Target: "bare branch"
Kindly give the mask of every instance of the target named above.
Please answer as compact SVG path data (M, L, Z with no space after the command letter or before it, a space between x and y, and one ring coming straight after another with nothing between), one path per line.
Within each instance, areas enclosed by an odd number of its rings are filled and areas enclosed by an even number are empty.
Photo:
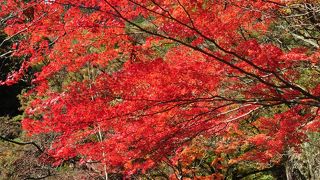
M31 145L35 147L36 147L39 152L43 153L44 151L41 147L34 142L33 141L29 142L20 142L3 137L5 136L0 136L0 139L7 142L13 143L19 145L25 146L26 145Z

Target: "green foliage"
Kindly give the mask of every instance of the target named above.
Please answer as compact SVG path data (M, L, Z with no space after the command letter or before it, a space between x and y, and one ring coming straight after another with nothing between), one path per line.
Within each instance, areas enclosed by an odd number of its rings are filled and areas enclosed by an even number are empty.
M308 138L309 136L309 141L302 144L302 148L301 152L290 151L290 157L289 161L293 169L298 169L307 179L316 180L319 176L320 178L320 134L319 132L315 132L313 133L309 133Z
M270 175L263 173L258 173L256 174L255 174L242 178L242 180L276 180L276 178L271 175Z

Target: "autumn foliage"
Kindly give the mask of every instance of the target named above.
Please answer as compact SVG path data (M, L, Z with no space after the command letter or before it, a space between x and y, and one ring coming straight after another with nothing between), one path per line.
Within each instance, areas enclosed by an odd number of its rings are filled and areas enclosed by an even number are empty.
M7 80L2 81L1 85L10 85L18 81L31 69L38 69L32 80L33 88L24 94L28 102L22 124L29 135L50 134L53 141L45 150L53 159L53 165L58 165L71 158L79 157L81 162L101 162L105 164L108 172L142 173L165 162L174 166L180 164L182 168L208 151L216 153L216 157L208 165L215 169L207 178L221 178L222 168L247 159L261 163L276 163L282 160L286 151L291 148L299 149L299 144L306 140L306 132L319 130L320 85L319 78L319 48L303 45L297 45L285 48L273 41L267 39L272 32L272 28L285 14L283 8L290 3L276 0L270 1L229 0L225 1L187 0L50 0L28 1L2 0L0 16L5 20L5 32L9 38L17 38L12 48L14 55L25 59L19 71L9 74ZM220 164L223 159L223 153L233 153L240 148L244 150L242 154L229 159L229 164ZM212 137L216 143L211 146L194 143L198 138L207 141Z

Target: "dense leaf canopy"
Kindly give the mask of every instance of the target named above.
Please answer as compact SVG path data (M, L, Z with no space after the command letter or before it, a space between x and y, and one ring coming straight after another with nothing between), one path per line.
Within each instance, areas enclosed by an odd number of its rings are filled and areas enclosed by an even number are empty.
M36 0L26 1L2 0L0 15L5 26L5 33L9 36L5 41L14 40L12 48L13 56L24 57L24 62L19 71L13 72L0 84L10 85L18 81L32 68L38 70L33 80L33 88L24 95L29 100L26 106L23 127L30 135L43 134L51 134L53 138L52 144L46 148L46 152L54 158L53 164L58 165L69 158L80 157L82 162L103 162L108 170L128 173L143 172L164 162L175 164L182 160L186 160L186 149L193 151L190 143L198 137L215 138L214 152L218 154L232 152L239 147L245 146L246 152L229 162L234 163L244 160L253 160L261 163L280 162L288 148L297 146L306 139L306 132L319 130L320 85L319 74L319 48L316 41L288 33L284 34L282 38L292 39L297 36L299 43L282 40L276 41L274 30L285 23L293 11L286 9L294 2L275 0L271 1L227 0L80 0Z

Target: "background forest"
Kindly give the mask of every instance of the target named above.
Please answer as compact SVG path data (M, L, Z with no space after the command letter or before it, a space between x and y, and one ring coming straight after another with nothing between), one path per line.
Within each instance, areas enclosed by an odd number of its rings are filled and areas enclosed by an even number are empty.
M0 46L0 179L206 179L317 180L320 176L320 115L320 2L316 0L272 1L260 0L254 1L220 0L174 0L156 1L152 0L84 1L55 0L51 1L25 0L2 0L1 4Z

